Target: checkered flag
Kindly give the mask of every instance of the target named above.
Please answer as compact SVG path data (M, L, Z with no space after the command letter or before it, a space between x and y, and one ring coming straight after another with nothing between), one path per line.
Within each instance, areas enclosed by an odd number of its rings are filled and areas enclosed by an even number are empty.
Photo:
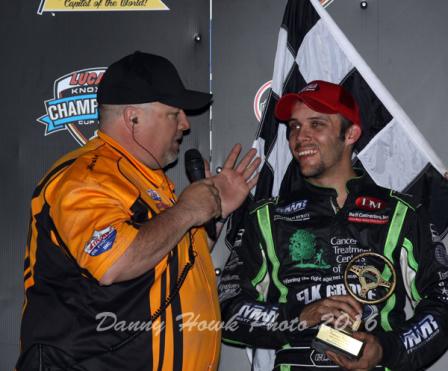
M448 228L448 186L442 175L447 170L438 157L407 115L375 75L335 23L325 9L333 1L303 0L288 0L279 34L271 88L254 144L262 161L259 181L255 192L242 208L234 214L228 228L226 243L231 247L239 229L240 220L245 209L251 201L289 193L300 185L301 179L297 163L292 159L286 135L286 125L278 122L274 116L274 107L281 96L287 93L300 91L311 80L324 80L343 85L356 99L360 107L363 133L355 148L359 162L377 184L397 191L412 192L428 207L433 222L441 235L446 235Z

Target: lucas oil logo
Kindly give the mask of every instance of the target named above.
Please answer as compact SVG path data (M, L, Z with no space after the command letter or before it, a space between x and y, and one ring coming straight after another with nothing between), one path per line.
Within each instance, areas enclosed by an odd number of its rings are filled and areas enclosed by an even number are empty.
M79 145L84 145L90 138L95 136L95 132L98 125L98 115L96 95L99 84L106 68L102 67L87 69L72 72L57 79L54 83L54 96L52 99L45 101L46 114L36 120L46 126L45 133L46 136L60 131L68 131Z

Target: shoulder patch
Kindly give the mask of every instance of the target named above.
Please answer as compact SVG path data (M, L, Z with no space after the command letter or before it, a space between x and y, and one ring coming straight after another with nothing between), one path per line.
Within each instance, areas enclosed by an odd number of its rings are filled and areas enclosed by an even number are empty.
M91 238L84 248L84 251L91 256L97 256L111 249L115 240L116 236L116 229L111 226L99 231L94 231L94 232Z

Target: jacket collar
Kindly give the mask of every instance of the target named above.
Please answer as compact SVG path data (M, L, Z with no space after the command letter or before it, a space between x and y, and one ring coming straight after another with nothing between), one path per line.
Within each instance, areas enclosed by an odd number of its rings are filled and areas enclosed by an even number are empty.
M369 176L363 169L359 168L354 168L356 175L348 180L346 183L346 188L349 194L352 192L355 192L362 188L363 184L371 181ZM331 196L337 197L337 193L335 189L330 187L325 187L316 185L309 182L308 180L304 179L303 186L306 190L310 191L310 192L322 195Z
M159 169L155 170L150 168L145 165L131 154L125 149L116 141L105 133L98 131L98 137L103 141L128 160L132 164L152 183L157 187L164 188L167 182L169 187L173 192L174 188L174 183L168 179L163 170L164 169Z

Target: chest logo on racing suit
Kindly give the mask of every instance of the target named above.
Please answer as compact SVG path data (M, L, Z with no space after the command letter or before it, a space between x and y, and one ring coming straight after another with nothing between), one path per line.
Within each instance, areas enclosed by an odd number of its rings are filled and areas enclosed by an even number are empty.
M280 207L276 208L275 212L282 214L291 214L305 209L307 205L308 201L309 200L300 200L287 205L287 206Z
M162 199L158 192L152 189L148 189L147 192L153 201L155 201L156 205L159 210L165 210L169 208L171 206L166 204L165 204Z
M368 213L357 211L353 211L348 213L348 221L355 223L379 224L387 224L389 221L389 217L388 215L372 213Z
M366 196L359 196L355 201L356 206L360 209L368 211L382 210L386 207L386 203L382 200L374 197Z
M161 197L160 196L156 191L152 189L148 189L147 192L150 197L155 201L162 201Z
M323 251L321 248L317 251L316 243L316 239L314 235L308 231L299 229L290 237L289 242L289 251L291 258L294 262L298 262L295 267L304 268L316 268L327 269L331 266L325 262L323 258Z

